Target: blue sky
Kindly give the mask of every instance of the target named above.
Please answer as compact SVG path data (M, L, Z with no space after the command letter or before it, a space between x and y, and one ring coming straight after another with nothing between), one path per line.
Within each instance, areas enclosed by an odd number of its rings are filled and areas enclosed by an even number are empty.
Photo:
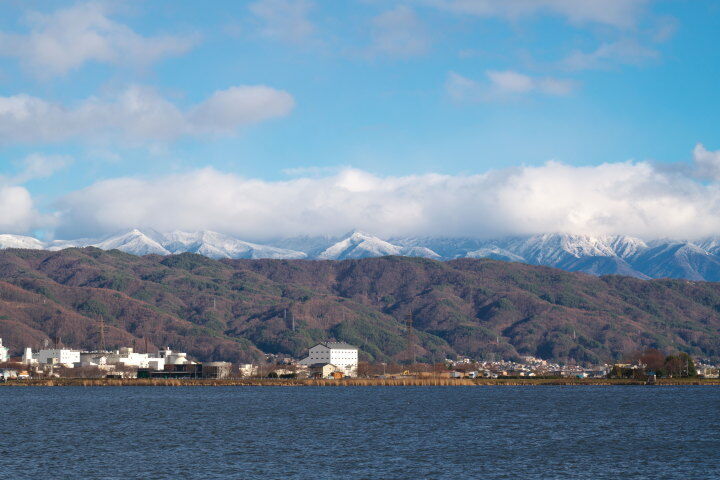
M717 52L720 5L715 1L587 0L473 0L345 1L277 0L193 2L42 2L6 1L0 14L0 230L48 237L98 235L134 226L168 229L214 229L257 240L287 234L336 234L350 228L362 228L388 236L449 233L476 236L563 231L598 234L625 233L648 237L720 234L716 211L720 140L715 117L720 108L720 57Z

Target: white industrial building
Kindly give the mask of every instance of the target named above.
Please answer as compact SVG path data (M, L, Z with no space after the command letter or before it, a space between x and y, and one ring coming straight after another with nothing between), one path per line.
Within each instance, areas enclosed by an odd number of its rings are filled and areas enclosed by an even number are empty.
M156 356L152 356L148 353L142 353L134 352L133 348L128 347L124 347L107 355L107 364L129 367L144 368L150 368L156 370L163 370L165 363L165 358L159 354Z
M22 359L22 363L28 365L32 365L38 363L37 360L36 356L33 355L32 350L30 347L26 347L23 354Z
M168 348L161 350L154 354L134 352L134 348L124 347L111 352L103 351L84 351L65 349L44 349L34 354L29 347L24 350L22 362L29 365L38 364L62 365L71 368L76 366L89 367L122 367L145 368L153 370L163 370L166 365L179 365L192 363L185 352L175 352Z
M3 346L2 342L2 338L0 338L0 363L9 361L9 351L7 347Z
M344 342L324 342L316 345L309 349L309 353L308 357L298 362L302 365L330 364L334 366L345 375L353 377L357 376L358 358L358 348Z
M43 364L64 365L62 366L73 367L81 362L81 353L79 350L61 349L42 349L37 354L37 359L38 363Z

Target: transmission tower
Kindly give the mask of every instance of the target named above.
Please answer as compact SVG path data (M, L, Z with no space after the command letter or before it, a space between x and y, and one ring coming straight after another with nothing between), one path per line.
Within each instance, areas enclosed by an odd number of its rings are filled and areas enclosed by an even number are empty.
M105 345L105 334L104 329L105 325L104 322L104 317L101 316L100 323L100 343L99 347L100 351L104 351L106 350Z
M412 365L416 363L416 358L415 354L413 332L412 328L413 322L413 316L411 311L405 316L406 338L406 352L408 359L409 364Z

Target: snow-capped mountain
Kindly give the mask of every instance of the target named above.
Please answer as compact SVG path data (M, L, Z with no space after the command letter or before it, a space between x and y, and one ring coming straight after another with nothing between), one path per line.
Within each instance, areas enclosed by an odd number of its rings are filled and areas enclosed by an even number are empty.
M136 255L146 255L150 254L167 255L171 252L164 248L161 243L162 239L155 239L150 235L143 232L137 229L132 229L130 231L95 242L90 245L104 250L110 250L115 249Z
M656 278L667 277L697 280L720 281L720 237L712 237L696 243L663 239L646 242L637 238L623 235L611 236L599 236L556 234L542 234L524 237L513 237L491 240L445 238L398 239L394 242L403 245L427 245L447 259L466 257L492 259L550 266L570 271L580 271L597 275L615 274L633 276L640 278Z
M188 232L174 231L164 235L165 239L163 245L170 253L180 253L187 252L196 253L217 259L222 258L249 258L256 259L263 258L296 259L306 258L308 256L303 252L247 242L220 233L209 231Z
M13 248L59 250L67 248L91 246L107 250L115 249L137 255L157 254L164 255L191 252L218 259L226 258L314 259L337 260L395 255L421 257L439 260L450 260L458 258L484 258L549 266L571 271L581 271L597 275L616 274L647 278L673 277L694 280L720 281L720 237L712 237L694 242L660 239L646 242L630 236L600 236L557 234L544 234L520 237L510 237L491 240L472 238L412 237L383 239L365 232L354 231L340 237L321 236L278 239L267 244L253 243L213 231L175 231L162 233L149 229L133 229L98 239L55 240L46 243L28 236L0 234L0 249Z
M212 231L187 232L177 231L161 233L148 229L133 229L99 239L55 240L48 242L43 242L34 238L11 235L0 235L0 249L15 248L45 249L54 251L77 247L81 248L90 246L106 250L118 250L135 255L167 255L187 252L196 253L217 259L224 258L266 258L299 259L308 256L303 252L247 242Z
M0 249L7 249L11 248L24 249L45 249L45 244L39 240L32 237L9 234L0 234Z
M337 260L344 259L375 257L391 255L398 255L441 259L441 256L430 249L422 246L402 246L393 244L371 235L361 232L356 231L351 233L345 238L333 244L318 254L316 258Z
M464 257L473 258L489 258L499 260L517 262L526 262L526 260L522 257L509 251L493 245L481 248L467 253Z

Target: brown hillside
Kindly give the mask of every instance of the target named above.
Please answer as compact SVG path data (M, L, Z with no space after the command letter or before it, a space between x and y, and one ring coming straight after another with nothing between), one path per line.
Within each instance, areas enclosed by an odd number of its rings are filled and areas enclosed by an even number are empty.
M407 360L405 320L411 315L413 328L410 334L418 359L431 361L455 354L492 358L530 355L567 361L590 362L608 361L645 347L686 351L697 356L720 359L720 284L671 280L644 281L626 277L600 277L514 263L468 259L444 262L402 257L339 261L275 260L235 260L217 261L193 254L137 257L119 252L85 248L57 252L18 250L0 251L0 335L17 355L25 345L37 348L47 339L75 347L98 348L100 320L104 320L107 346L132 345L144 350L146 338L152 349L166 344L202 359L252 360L267 352L302 356L314 342L334 337L360 346L365 359Z

